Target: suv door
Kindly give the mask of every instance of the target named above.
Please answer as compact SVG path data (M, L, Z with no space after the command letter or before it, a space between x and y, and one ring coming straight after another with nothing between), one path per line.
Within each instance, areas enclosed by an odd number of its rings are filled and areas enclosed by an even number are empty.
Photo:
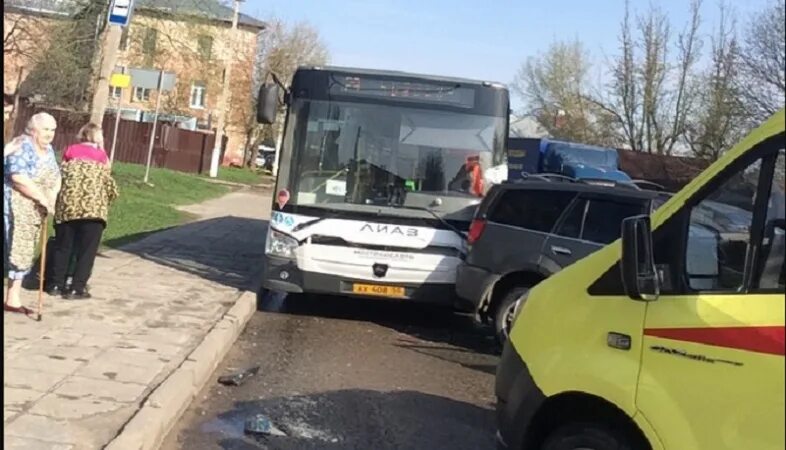
M656 266L663 276L659 300L647 304L642 344L642 363L636 400L637 407L662 439L664 448L728 449L784 449L784 444L784 258L783 233L784 136L782 132L756 145L745 155L729 165L656 230L653 239Z
M561 190L529 189L514 187L501 193L496 201L489 208L486 227L479 239L473 244L468 261L493 273L502 274L510 272L537 268L543 244L559 218L575 196L575 192Z
M562 218L553 234L548 239L543 248L542 263L552 271L555 272L579 260L619 238L622 220L625 218L649 212L646 208L650 201L630 198L581 194Z

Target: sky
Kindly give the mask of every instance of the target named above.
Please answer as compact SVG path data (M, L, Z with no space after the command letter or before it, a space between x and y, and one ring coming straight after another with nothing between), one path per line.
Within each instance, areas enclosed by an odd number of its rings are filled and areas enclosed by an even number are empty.
M620 22L624 13L624 0L474 0L246 0L241 5L241 11L264 20L275 16L289 23L307 21L318 29L328 48L332 65L395 70L487 80L510 84L524 61L544 51L555 41L578 39L583 42L593 58L598 61L615 55ZM651 1L658 5L671 19L673 26L682 29L689 21L689 0L631 0L633 12L646 10ZM738 22L745 22L752 13L763 8L770 0L732 1ZM719 17L717 0L704 0L701 11L704 35L711 32ZM521 100L514 97L511 102L514 109L522 105Z

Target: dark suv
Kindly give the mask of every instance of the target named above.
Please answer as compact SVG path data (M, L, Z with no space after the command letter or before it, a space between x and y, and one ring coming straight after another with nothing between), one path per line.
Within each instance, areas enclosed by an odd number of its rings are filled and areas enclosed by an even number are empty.
M619 238L622 219L631 216L649 213L666 199L665 194L652 190L644 190L634 184L625 183L607 186L583 182L562 182L543 179L503 184L492 187L477 211L468 235L470 249L465 261L458 268L456 290L461 300L456 306L463 310L477 313L481 321L493 323L499 342L504 342L519 300L525 298L529 289L549 276Z

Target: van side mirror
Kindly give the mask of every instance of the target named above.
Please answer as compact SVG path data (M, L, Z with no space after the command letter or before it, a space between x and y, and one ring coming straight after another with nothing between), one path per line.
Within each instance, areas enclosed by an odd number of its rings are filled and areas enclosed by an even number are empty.
M279 89L277 85L271 84L263 84L259 90L257 101L257 122L265 124L273 124L276 118L278 106Z
M650 218L647 214L625 218L622 223L622 252L621 267L623 284L627 295L634 300L652 301L657 300L660 292L660 284L654 260Z

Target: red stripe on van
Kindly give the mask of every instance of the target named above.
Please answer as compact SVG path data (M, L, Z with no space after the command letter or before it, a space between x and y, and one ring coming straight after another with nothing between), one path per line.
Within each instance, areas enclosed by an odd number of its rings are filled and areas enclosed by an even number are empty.
M650 336L697 343L769 354L784 356L786 347L785 332L784 326L748 326L746 327L714 327L692 328L651 328L643 330L645 335Z

